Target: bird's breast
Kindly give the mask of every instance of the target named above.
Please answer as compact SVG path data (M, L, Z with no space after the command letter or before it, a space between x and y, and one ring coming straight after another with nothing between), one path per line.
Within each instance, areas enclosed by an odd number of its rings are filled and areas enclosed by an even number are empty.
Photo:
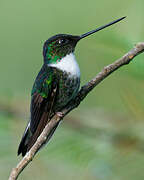
M60 77L59 79L58 92L56 99L57 109L59 109L64 106L72 99L76 96L79 89L80 83L80 78L76 76L72 76L67 73L68 72L63 72Z
M80 71L79 66L77 62L74 54L72 53L69 54L59 60L57 63L49 64L49 66L54 67L64 72L66 72L71 76L75 76L80 78Z
M79 89L80 83L80 70L74 55L72 52L71 54L67 55L61 59L61 60L54 64L50 64L49 66L54 67L56 70L56 77L58 80L58 92L56 98L54 110L57 111L58 111L63 107L72 99L76 96Z

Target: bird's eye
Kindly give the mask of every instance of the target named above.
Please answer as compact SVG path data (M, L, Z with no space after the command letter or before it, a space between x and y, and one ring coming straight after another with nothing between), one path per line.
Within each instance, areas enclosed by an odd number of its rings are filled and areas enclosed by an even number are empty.
M59 41L59 44L65 44L66 42L66 40L64 39L59 39L58 43Z

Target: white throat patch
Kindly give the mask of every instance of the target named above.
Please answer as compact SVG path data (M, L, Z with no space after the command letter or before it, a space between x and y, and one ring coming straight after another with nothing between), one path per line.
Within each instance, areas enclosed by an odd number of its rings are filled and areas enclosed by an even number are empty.
M59 69L63 71L65 71L69 73L71 74L69 75L80 77L80 71L79 66L77 62L74 54L72 53L71 53L67 55L58 62L55 64L49 64L49 66L58 68Z

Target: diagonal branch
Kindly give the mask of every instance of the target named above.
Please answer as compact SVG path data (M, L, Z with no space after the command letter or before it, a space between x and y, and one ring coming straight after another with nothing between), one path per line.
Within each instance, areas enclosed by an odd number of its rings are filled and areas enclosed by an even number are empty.
M130 63L134 57L143 52L144 52L144 42L140 43L139 43L132 49L122 57L111 64L103 68L103 69L100 73L96 74L98 75L82 87L75 98L59 113L55 114L50 121L46 126L41 134L38 138L36 142L33 146L29 151L18 164L16 167L17 168L13 168L10 175L9 180L16 180L25 167L30 163L40 148L45 142L49 133L50 133L51 129L53 129L57 123L58 122L62 120L64 116L65 116L71 111L75 108L76 108L92 89L96 86L103 80L113 72L115 71L122 66Z

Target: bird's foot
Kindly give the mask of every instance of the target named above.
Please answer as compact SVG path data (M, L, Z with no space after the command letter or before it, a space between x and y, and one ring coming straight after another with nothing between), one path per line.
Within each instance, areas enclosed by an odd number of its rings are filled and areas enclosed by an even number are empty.
M64 114L61 112L56 112L56 115L61 118L62 118Z

